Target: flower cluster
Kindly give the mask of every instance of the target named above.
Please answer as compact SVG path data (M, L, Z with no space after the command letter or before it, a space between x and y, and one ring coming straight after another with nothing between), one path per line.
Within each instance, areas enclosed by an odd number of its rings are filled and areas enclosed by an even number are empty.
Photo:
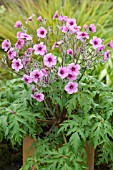
M17 42L12 47L10 40L5 39L2 43L2 48L7 54L8 59L13 63L11 64L13 71L14 69L17 74L20 70L22 77L22 81L32 88L32 92L31 97L36 100L40 102L44 100L44 87L46 88L54 81L58 81L64 83L64 89L68 94L72 94L78 92L78 84L87 69L89 69L93 67L100 62L104 62L108 60L110 56L110 48L113 49L113 44L112 39L108 44L104 45L104 40L98 37L93 35L96 31L96 26L93 24L88 25L84 25L83 28L77 25L76 19L72 18L67 18L69 17L63 15L59 15L57 10L53 16L53 20L57 19L58 23L56 26L56 30L52 30L52 26L48 28L46 24L46 20L39 16L37 19L37 25L39 25L39 28L34 28L36 33L37 39L37 43L34 44L33 39L33 35L27 34L27 29L24 28L21 21L17 21L14 26L18 30L17 35ZM58 32L60 32L60 37L56 37L57 41L53 43L51 48L49 43L52 34L57 35ZM25 22L27 25L29 22L33 23L34 14L32 14ZM59 51L61 57L59 58L56 54L55 56L54 50Z

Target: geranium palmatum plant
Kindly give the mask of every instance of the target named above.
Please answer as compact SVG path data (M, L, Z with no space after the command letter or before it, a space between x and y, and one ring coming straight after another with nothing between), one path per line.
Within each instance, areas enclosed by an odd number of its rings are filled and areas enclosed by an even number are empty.
M58 16L58 11L56 11L53 17L53 22L56 22L56 28L53 30L52 26L47 27L46 24L47 21L40 16L37 19L37 29L34 24L35 15L33 14L24 22L27 24L32 24L34 28L34 35L30 35L29 28L26 29L20 21L17 21L14 26L20 32L17 32L17 42L12 46L10 40L4 40L2 43L2 49L7 53L2 61L3 65L17 74L21 78L20 83L25 85L21 85L20 97L18 96L18 102L14 101L15 105L9 108L8 113L13 116L21 116L17 120L26 127L24 131L21 130L19 133L12 136L16 142L28 133L34 137L38 134L38 142L37 147L41 150L36 150L34 158L30 159L26 167L34 165L38 169L46 168L53 170L63 168L67 170L72 169L85 169L86 157L80 156L85 152L84 147L86 141L90 141L95 148L105 139L99 134L96 137L97 131L96 123L100 121L104 122L105 115L104 112L107 113L104 102L105 100L100 96L100 91L102 91L103 96L106 97L107 87L95 79L88 75L88 71L100 62L104 63L110 58L110 49L113 49L113 42L111 41L105 45L104 40L94 35L96 31L96 26L93 24L83 26L83 28L77 25L76 19L62 15ZM28 126L32 126L32 122L29 121L23 116L30 111L29 117L36 113L34 131L30 130L27 132L29 128ZM5 58L8 58L11 62L11 68L6 65ZM100 129L100 134L104 133L103 130L107 125L105 123ZM37 42L32 41L35 35L37 38ZM21 115L18 114L18 109L21 109ZM22 109L27 111L22 115ZM24 100L27 100L28 103L24 105ZM109 129L112 127L109 123ZM20 129L24 126L20 125ZM54 45L50 46L51 42ZM101 116L101 112L103 112L102 117ZM55 43L53 40L56 38Z

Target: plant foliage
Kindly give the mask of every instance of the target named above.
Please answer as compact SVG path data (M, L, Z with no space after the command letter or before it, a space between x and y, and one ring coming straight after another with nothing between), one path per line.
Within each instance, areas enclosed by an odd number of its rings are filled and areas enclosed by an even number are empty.
M28 133L35 138L38 132L38 141L34 146L36 149L33 157L29 157L26 162L26 163L22 168L22 170L26 170L31 169L32 165L41 170L48 169L52 170L53 168L59 170L63 168L66 170L70 169L71 170L86 169L86 164L87 154L85 150L86 145L87 141L91 147L98 148L98 164L105 163L112 165L113 161L113 155L112 151L113 147L113 122L113 94L112 90L105 85L94 78L90 76L85 76L79 83L79 92L71 96L65 95L64 103L60 101L59 97L52 95L52 92L48 97L52 100L53 106L42 106L42 103L32 103L28 93L26 97L26 90L21 90L24 88L22 83L20 79L13 80L2 86L0 93L1 98L0 109L0 138L10 139L13 145L20 143L23 137ZM49 114L49 112L55 113L56 99L62 113L62 108L66 109L65 111L67 116L66 120L61 123L60 126L56 124L53 126L49 125L45 120ZM36 118L43 120L38 123L38 128L36 125ZM15 113L11 112L12 108ZM53 86L57 86L55 83Z

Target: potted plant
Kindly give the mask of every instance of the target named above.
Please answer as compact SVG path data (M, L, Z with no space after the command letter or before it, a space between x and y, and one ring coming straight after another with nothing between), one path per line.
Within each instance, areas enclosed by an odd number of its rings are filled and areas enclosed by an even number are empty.
M27 170L33 168L43 170L56 170L78 170L87 169L87 164L89 170L94 170L94 148L99 147L100 162L107 162L112 161L113 153L108 151L112 149L113 145L112 138L113 134L112 129L112 115L113 109L112 105L113 99L113 95L112 90L105 85L94 78L90 74L90 70L95 67L98 63L107 61L110 56L110 48L113 49L113 42L111 41L105 45L104 40L93 35L96 31L96 26L93 24L83 26L83 28L77 25L76 20L62 15L58 16L58 11L56 11L53 17L53 22L56 22L56 28L53 29L52 26L47 27L46 23L47 21L40 16L37 19L38 28L35 28L33 21L35 17L34 13L26 20L25 24L32 24L34 27L35 35L37 38L37 42L33 42L33 35L30 35L29 30L24 27L20 21L17 21L14 26L17 29L21 29L17 33L17 41L14 46L11 45L10 40L4 40L2 43L2 49L7 52L2 61L2 65L16 73L21 78L16 78L8 82L7 85L2 87L6 92L6 96L4 96L3 91L1 97L3 101L1 105L2 111L0 124L3 129L3 133L1 136L3 137L5 131L5 137L10 139L13 145L17 143L21 144L21 142L28 134L36 141L34 146L35 148L33 155L28 158L22 169ZM92 156L92 163L87 158L88 154ZM7 58L9 59L11 68L7 66ZM24 148L27 143L24 139ZM28 135L26 140L29 142Z

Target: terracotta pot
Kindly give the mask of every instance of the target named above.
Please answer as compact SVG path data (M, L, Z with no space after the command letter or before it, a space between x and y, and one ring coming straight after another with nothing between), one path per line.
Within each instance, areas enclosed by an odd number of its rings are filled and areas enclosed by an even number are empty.
M23 140L23 164L24 164L26 160L30 155L31 157L35 149L30 150L31 145L36 142L35 141L33 138L32 138L28 136L26 136ZM94 170L94 148L90 147L87 143L86 145L86 150L88 154L87 164L88 168L85 170ZM34 166L33 168L32 166L32 170L35 170Z
M87 164L88 167L87 170L94 170L94 154L95 152L93 147L90 147L87 143L86 145L86 150L88 155Z
M26 159L30 156L32 156L35 149L35 148L31 150L32 149L30 149L33 143L35 143L35 140L27 135L23 140L23 164L25 164ZM34 166L33 168L32 166L32 170L35 170Z

